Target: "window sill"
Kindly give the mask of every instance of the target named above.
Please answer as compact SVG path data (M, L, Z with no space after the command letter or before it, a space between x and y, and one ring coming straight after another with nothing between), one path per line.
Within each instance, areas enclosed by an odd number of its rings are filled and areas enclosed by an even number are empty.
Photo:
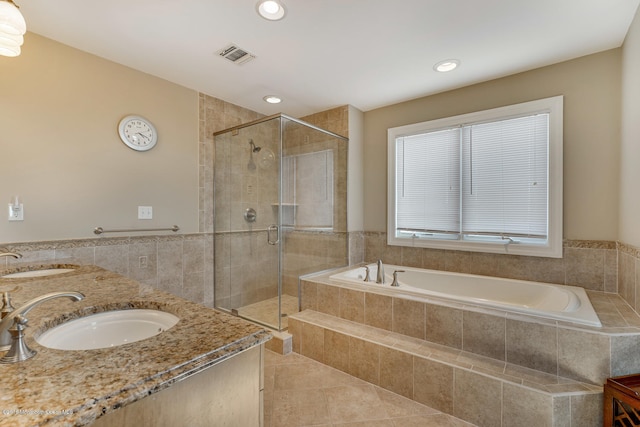
M489 253L556 258L562 258L563 253L562 240L558 242L553 242L549 241L545 244L502 243L477 242L453 240L437 240L421 238L398 238L388 234L387 239L387 245L411 247L450 250Z

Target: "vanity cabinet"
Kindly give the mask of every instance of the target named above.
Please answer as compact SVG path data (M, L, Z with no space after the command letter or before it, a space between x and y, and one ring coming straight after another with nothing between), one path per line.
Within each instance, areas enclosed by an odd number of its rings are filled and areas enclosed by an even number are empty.
M37 353L33 359L20 363L0 365L0 393L4 414L0 412L0 427L43 426L59 427L78 426L192 427L231 426L253 427L261 425L263 345L271 339L271 334L263 327L158 290L97 266L77 265L72 271L54 276L0 279L0 291L11 291L15 301L25 302L52 292L59 292L62 282L65 289L82 293L85 297L79 301L61 299L57 304L39 305L29 312L30 327L25 338ZM168 312L180 319L175 325L154 336L127 344L89 350L65 351L48 348L36 341L37 334L60 322L97 313L131 309L150 309Z
M264 343L239 353L206 369L175 383L163 390L98 418L91 426L96 427L141 427L145 426L162 427L215 427L263 426L262 405L264 384L263 379Z

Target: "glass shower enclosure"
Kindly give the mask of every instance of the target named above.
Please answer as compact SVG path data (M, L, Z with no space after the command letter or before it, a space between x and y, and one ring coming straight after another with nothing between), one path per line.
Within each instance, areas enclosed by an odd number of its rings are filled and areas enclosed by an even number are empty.
M287 329L287 316L299 310L300 302L298 278L302 275L348 264L347 209L347 139L343 137L282 114L278 114L214 134L214 263L214 295L215 307L279 331Z

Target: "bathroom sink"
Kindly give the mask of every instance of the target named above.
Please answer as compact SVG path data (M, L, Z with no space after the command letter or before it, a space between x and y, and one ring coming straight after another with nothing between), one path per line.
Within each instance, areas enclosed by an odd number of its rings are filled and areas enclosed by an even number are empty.
M174 315L163 311L148 309L131 309L129 310L116 310L89 315L63 323L42 333L36 340L41 346L61 350L87 350L113 347L142 340L159 334L173 327L180 319Z
M46 269L34 270L18 272L3 275L1 278L24 278L43 277L65 273L70 272L76 270L72 268L48 268Z

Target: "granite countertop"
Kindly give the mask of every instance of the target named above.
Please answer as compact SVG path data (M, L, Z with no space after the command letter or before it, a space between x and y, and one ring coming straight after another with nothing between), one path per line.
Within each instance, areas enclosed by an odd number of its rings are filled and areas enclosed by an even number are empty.
M78 291L86 296L82 301L74 302L67 298L53 299L33 308L28 314L29 326L26 331L26 341L29 347L39 353L27 361L12 364L0 364L0 423L3 427L18 426L82 426L91 424L96 418L165 388L176 382L228 358L241 351L268 341L271 335L263 328L235 317L180 298L95 266L75 266L75 271L41 278L0 279L0 292L9 291L15 308L33 298L54 291ZM44 331L69 319L103 311L128 308L156 308L176 315L181 320L169 330L148 339L111 348L79 351L66 351L50 349L39 345L34 338ZM29 269L29 267L0 270L0 275ZM52 268L49 264L38 268Z

